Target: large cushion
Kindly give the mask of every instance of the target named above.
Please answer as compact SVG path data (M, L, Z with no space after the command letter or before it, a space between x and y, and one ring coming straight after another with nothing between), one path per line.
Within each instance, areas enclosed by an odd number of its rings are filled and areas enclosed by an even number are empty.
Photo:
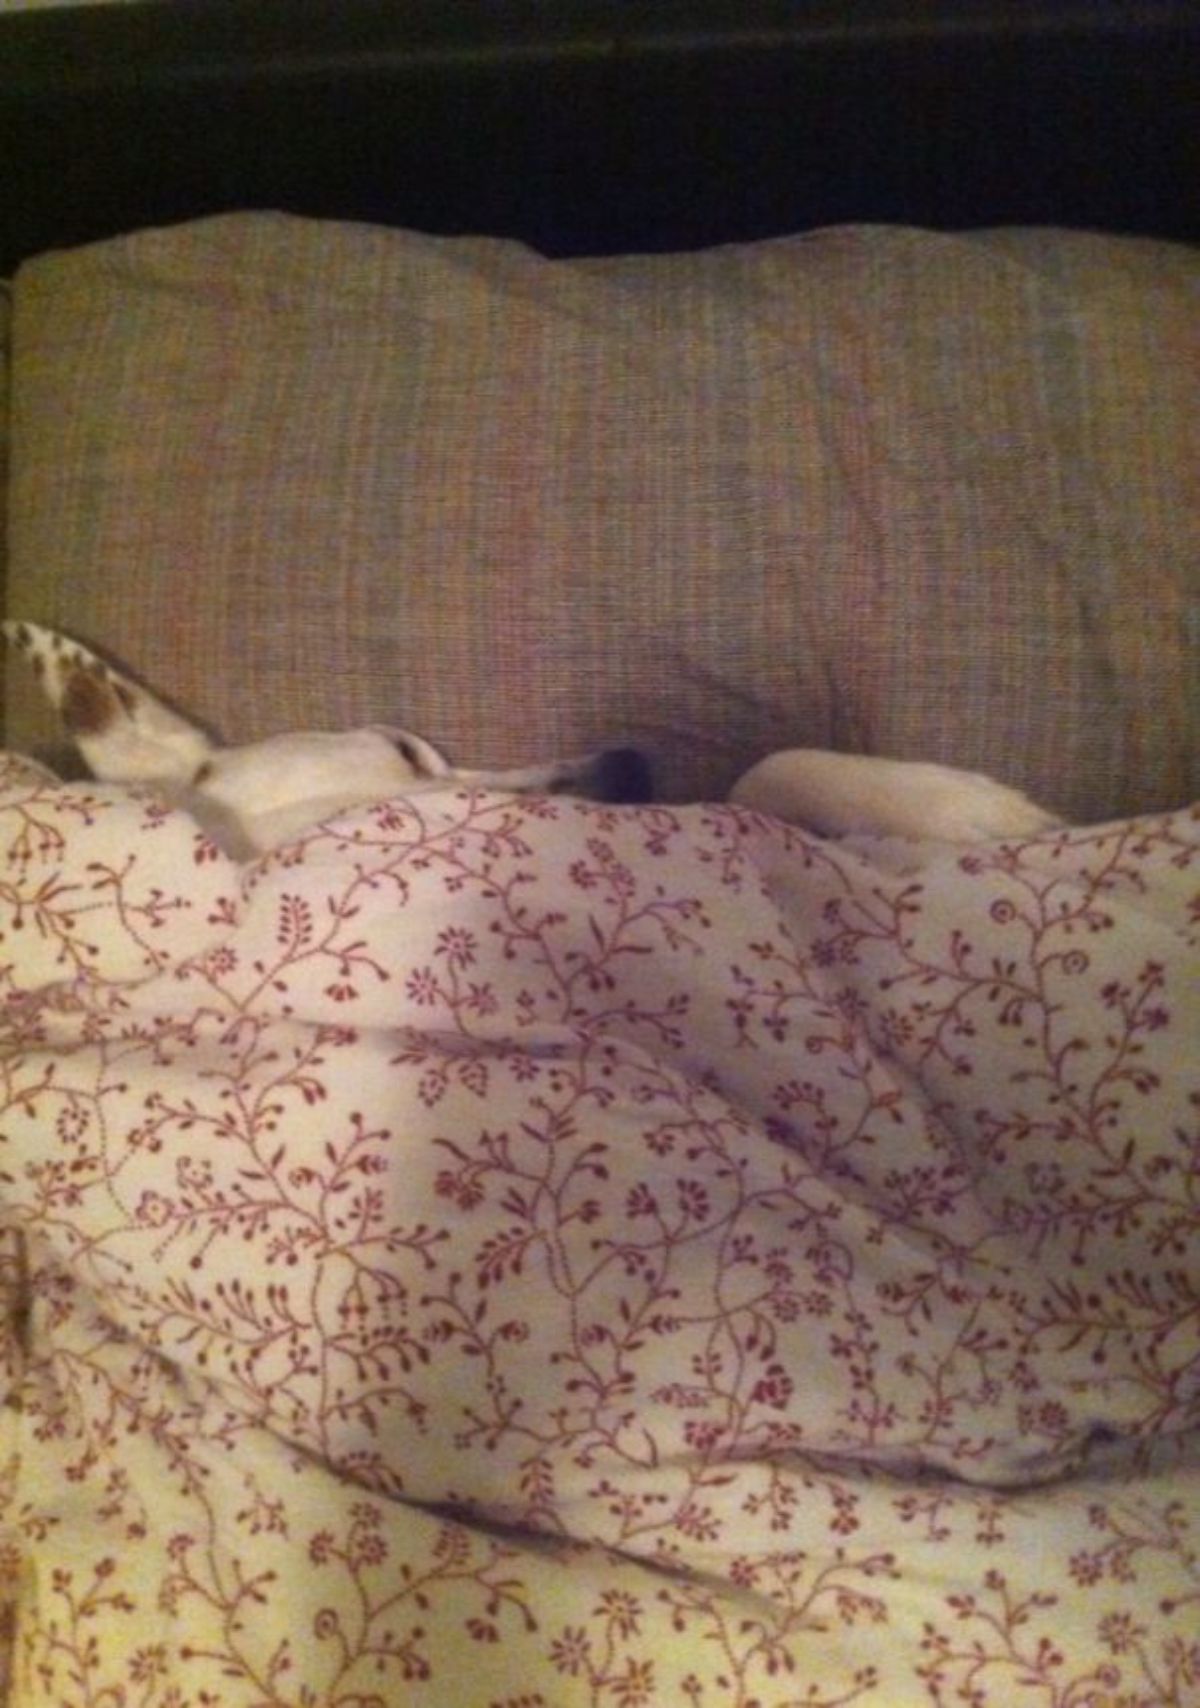
M553 263L515 245L253 215L224 217L37 258L16 279L10 608L98 643L232 739L289 727L391 720L422 730L468 764L505 764L621 740L647 744L668 797L715 796L767 749L797 743L926 758L995 771L1078 819L1166 807L1200 792L1193 600L1200 554L1200 255L1182 246L1031 231L954 236L865 227L681 256ZM49 732L22 685L10 694L9 742L41 750Z

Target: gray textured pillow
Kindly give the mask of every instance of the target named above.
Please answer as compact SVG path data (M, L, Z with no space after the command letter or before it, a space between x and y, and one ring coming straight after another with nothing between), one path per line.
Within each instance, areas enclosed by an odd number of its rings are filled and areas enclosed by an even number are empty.
M929 758L995 771L1081 819L1177 804L1197 789L1198 690L1193 653L1198 539L1200 254L1178 246L1041 231L950 237L904 229L854 228L685 256L551 263L515 245L246 214L39 257L16 280L10 611L60 625L109 650L231 737L387 718L421 729L466 763L509 763L611 741L640 740L653 750L667 795L720 796L738 770L774 746L799 743ZM9 742L38 747L46 735L22 689L10 697Z

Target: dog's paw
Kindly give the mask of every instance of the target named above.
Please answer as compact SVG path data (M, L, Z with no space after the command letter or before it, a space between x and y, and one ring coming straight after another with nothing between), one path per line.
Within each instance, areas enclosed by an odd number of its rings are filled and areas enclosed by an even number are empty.
M3 623L3 635L16 652L25 659L51 705L58 711L65 729L73 737L98 735L134 713L135 692L100 660L83 647L59 633L31 623L8 621Z
M161 781L176 782L189 780L212 749L207 736L80 644L51 629L23 621L5 621L2 626L5 639L28 664L47 698L97 778L121 782Z

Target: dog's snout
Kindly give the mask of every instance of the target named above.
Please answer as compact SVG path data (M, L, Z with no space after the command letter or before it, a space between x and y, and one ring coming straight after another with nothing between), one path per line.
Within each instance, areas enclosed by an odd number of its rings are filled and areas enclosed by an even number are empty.
M589 791L598 800L615 804L636 804L650 801L653 797L653 781L650 765L645 755L633 747L605 751L597 756L588 779Z

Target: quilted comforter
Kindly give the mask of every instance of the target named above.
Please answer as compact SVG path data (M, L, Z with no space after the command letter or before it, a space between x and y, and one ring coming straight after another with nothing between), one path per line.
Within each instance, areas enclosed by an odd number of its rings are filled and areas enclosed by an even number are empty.
M133 793L55 780L15 758L0 773L4 1363L0 1493L10 1701L67 1708L829 1708L956 1704L1069 1708L1200 1703L1200 816L1186 813L967 849L855 839L833 845L735 808L616 808L468 792L393 800L336 821L251 866L232 864L185 817Z

